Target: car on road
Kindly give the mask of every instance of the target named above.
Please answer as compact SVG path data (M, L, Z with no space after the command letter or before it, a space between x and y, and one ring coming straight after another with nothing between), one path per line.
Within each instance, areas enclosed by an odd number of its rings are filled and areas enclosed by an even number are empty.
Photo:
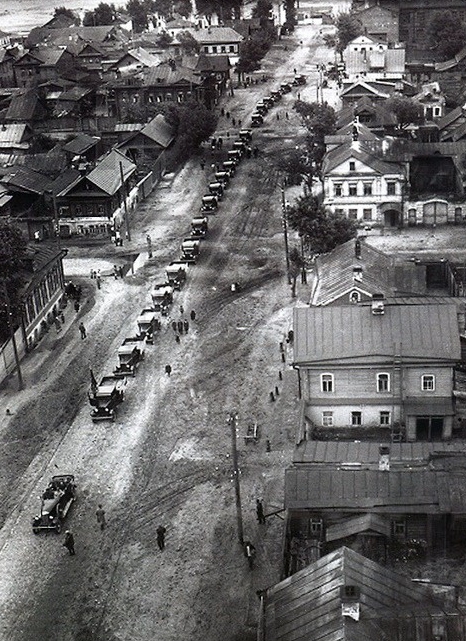
M119 404L123 402L124 398L124 389L125 382L113 375L114 376L104 376L98 385L93 381L91 381L91 389L88 394L89 402L93 408L91 412L91 418L93 422L105 420L115 421L116 417L116 409Z
M227 171L219 171L215 173L215 181L221 183L224 189L227 187L230 181L230 173Z
M239 164L241 160L242 156L241 152L236 149L232 149L234 150L229 150L227 156L228 156L228 160L235 162L237 164Z
M140 346L135 343L123 343L118 349L117 353L119 361L117 366L113 371L114 376L118 378L122 378L126 376L135 376L138 364L144 359L144 351ZM140 344L143 341L139 341Z
M262 102L266 105L268 109L270 109L274 106L275 102L275 100L271 97L273 96L267 96L262 99Z
M263 116L268 112L268 107L265 102L260 102L256 104L255 111Z
M292 88L290 83L282 83L280 86L280 92L283 94L291 92Z
M252 114L251 119L251 126L253 127L257 127L261 126L264 122L264 118L263 117L260 113L256 112Z
M38 534L41 530L54 530L57 534L61 532L62 526L62 522L66 517L71 506L76 499L76 488L74 475L68 474L53 476L45 491L42 493L40 514L36 515L32 521L32 529L34 534Z
M218 182L210 182L208 186L210 193L214 196L219 200L223 199L224 192L224 188L222 183Z
M306 82L306 77L303 75L296 75L293 81L293 85L297 86L301 85L305 85L307 81Z
M239 131L239 138L245 142L250 142L252 139L252 131L249 129L243 129Z
M282 93L278 90L274 90L276 91L271 91L271 93L270 95L274 102L279 102L282 98Z
M229 161L224 161L222 165L222 171L228 172L231 178L235 174L236 170L236 162L228 160Z
M201 212L212 212L218 210L218 200L215 196L211 194L207 194L202 197L201 206Z
M205 237L207 233L208 229L208 218L199 216L200 217L194 217L191 222L191 235L197 237Z

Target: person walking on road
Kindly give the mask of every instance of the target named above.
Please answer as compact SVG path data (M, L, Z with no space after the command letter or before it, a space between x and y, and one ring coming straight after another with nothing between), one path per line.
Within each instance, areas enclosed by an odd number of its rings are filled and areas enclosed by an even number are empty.
M100 524L100 528L103 532L106 526L106 522L105 511L102 506L100 503L96 512L97 523Z
M262 501L260 499L256 499L256 509L257 519L260 525L261 524L265 524L266 522Z
M81 339L83 340L86 338L87 334L84 324L81 322L78 327L81 335Z
M74 541L74 537L73 533L69 530L68 529L65 533L65 537L63 545L65 547L68 549L70 555L75 555Z
M180 320L178 320L177 326L179 334L183 334L183 322L180 318Z
M196 312L193 310L191 310L190 315L191 320L194 321L196 317Z
M170 365L168 363L165 367L165 371L168 376L170 376L172 371L172 369Z
M159 525L156 530L157 538L157 544L160 550L163 551L165 547L165 537L166 529L163 525Z
M183 323L184 331L187 334L189 330L189 322L186 318Z
M172 326L173 331L176 332L177 330L177 321L175 320L173 320L171 324Z

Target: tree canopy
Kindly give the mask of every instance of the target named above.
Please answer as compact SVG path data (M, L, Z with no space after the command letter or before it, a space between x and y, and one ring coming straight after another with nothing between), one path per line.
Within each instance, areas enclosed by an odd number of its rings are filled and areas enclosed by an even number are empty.
M298 231L303 237L312 254L315 255L329 252L339 245L355 237L357 228L355 222L332 212L325 210L315 196L308 194L297 199L296 203L287 209L287 217L290 227Z
M105 26L113 24L116 18L117 12L114 4L109 4L101 2L94 11L87 11L84 16L83 21L83 26Z
M361 23L353 13L349 12L339 13L336 23L337 30L336 35L327 34L324 39L328 47L333 48L341 55L351 41L363 33L363 28Z
M302 122L308 131L308 136L306 142L306 152L309 162L309 166L314 168L317 173L320 169L325 152L325 136L335 133L336 129L336 113L334 109L326 103L320 103L316 102L308 103L304 101L297 101L293 107L301 117Z
M192 55L200 53L200 46L197 40L187 31L183 31L179 33L178 38L177 38L181 48L182 52L187 55Z
M148 16L150 9L149 2L142 0L129 0L126 6L126 9L131 17L133 22L133 30L137 32L141 32L148 28Z
M21 288L24 282L21 274L24 267L24 260L26 253L26 242L20 230L16 227L5 222L0 222L0 340L6 340L9 335L7 319L7 308L6 304L8 299L11 315L9 320L13 323L20 313L21 301Z
M428 45L438 52L445 59L453 58L466 44L466 27L464 23L458 19L452 11L446 10L434 12L427 27Z
M384 106L395 114L398 122L398 128L401 130L405 129L411 124L420 124L424 121L423 111L421 105L410 98L400 95L394 95L385 101Z
M222 21L230 19L241 18L241 9L243 2L242 0L196 0L196 2L198 13L206 15L211 15L215 13L219 16Z
M72 19L75 23L75 24L79 24L79 19L73 11L68 8L64 6L59 6L61 7L56 7L54 10L54 17L56 17L62 15Z
M285 22L283 26L290 31L293 31L296 25L297 20L296 17L296 0L284 0L285 18Z

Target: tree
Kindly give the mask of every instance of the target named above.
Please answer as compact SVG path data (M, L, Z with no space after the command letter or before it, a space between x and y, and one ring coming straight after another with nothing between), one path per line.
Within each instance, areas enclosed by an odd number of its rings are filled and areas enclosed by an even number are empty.
M174 7L174 11L178 14L186 18L188 18L191 14L193 9L191 0L175 0Z
M384 106L395 114L398 122L398 127L400 131L406 129L411 124L421 124L424 120L422 108L420 104L410 98L400 95L394 95L385 101Z
M58 16L62 15L69 18L73 20L75 24L79 24L79 19L73 12L73 11L68 8L64 6L60 6L62 7L56 7L54 10L54 17L58 17Z
M133 29L137 32L141 32L148 28L148 8L147 3L143 2L143 0L129 0L126 6L126 8L133 21Z
M297 101L293 107L301 117L302 122L309 133L306 143L306 151L310 165L318 172L320 170L325 151L325 136L335 133L336 129L336 113L334 109L326 103L320 103L316 102L308 103L304 101Z
M156 39L156 43L159 47L164 48L168 47L171 44L173 40L172 36L167 32L163 31Z
M257 3L253 9L252 13L252 17L260 20L261 27L267 26L270 22L271 13L273 9L272 1L267 0L257 0Z
M287 219L291 228L296 230L302 235L306 245L310 248L313 255L329 252L339 245L355 237L357 228L355 222L337 214L325 210L315 196L308 194L297 199L296 204L287 209Z
M291 280L291 286L292 298L296 297L296 290L297 278L302 272L305 266L305 261L299 249L295 246L296 247L292 247L289 253L289 261L290 265L289 270L289 276Z
M192 152L198 149L199 145L210 138L214 132L217 124L217 118L213 112L208 110L203 104L194 100L183 103L173 103L164 105L164 115L171 126L175 129L176 140L175 144L177 157L184 160L189 157Z
M296 25L297 20L296 19L296 0L284 0L285 18L285 22L283 26L289 31L293 31Z
M275 30L268 25L252 35L249 39L242 43L240 57L236 67L237 74L245 73L249 73L260 68L260 62L270 48L275 38Z
M20 230L16 227L3 221L0 225L0 340L5 341L9 336L9 322L12 323L19 317L21 308L21 288L24 281L22 275L24 268L24 262L27 244ZM10 313L10 319L7 315L7 305L9 305Z
M336 43L336 51L341 55L351 41L363 33L363 27L355 15L349 12L344 12L339 14L336 23L337 30Z
M446 10L442 11L436 11L433 15L427 27L427 36L429 46L436 51L445 59L453 58L466 44L466 25L451 11Z
M167 19L173 15L173 4L172 0L154 0L152 9Z
M200 46L196 39L187 31L183 31L179 33L179 34L177 39L184 54L188 55L192 55L199 54L200 50Z
M232 19L239 19L241 15L242 0L197 0L196 3L198 13L208 16L213 14L217 14L221 21Z
M83 21L83 26L105 26L113 24L116 18L117 12L114 4L109 4L101 2L94 11L89 11L85 13Z

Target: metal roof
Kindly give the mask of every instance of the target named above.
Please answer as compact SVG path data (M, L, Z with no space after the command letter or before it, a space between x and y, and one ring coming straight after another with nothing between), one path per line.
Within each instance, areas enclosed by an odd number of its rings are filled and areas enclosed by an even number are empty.
M355 517L345 518L340 520L336 523L330 525L326 528L325 539L328 542L341 539L364 532L371 531L386 536L390 536L391 532L391 523L387 518L376 514L363 514Z
M447 602L448 597L452 598L451 591L443 598L441 590L435 590L436 586L416 582L347 548L343 547L324 557L265 591L263 617L260 625L261 639L268 641L370 641L386 639L402 641L432 641L435 617L439 617L444 624L448 639L463 639L466 631L466 616L464 608L459 608L454 601ZM358 621L342 615L341 588L346 585L359 587L360 616Z
M87 180L103 191L110 195L115 194L121 186L121 169L125 180L136 171L137 166L124 155L117 150L113 149L109 154L102 159L90 173L86 176Z
M384 358L392 359L395 351L399 353L406 364L412 362L447 363L461 361L461 353L456 304L439 303L433 298L431 304L417 304L414 298L412 304L398 303L393 299L394 304L385 304L384 314L372 314L371 303L342 306L312 307L294 308L294 360L295 364L343 363L357 360L362 363L379 362Z
M208 27L210 28L198 29L188 29L189 33L202 45L204 44L231 43L236 43L244 40L243 36L230 27Z
M403 169L401 164L397 162L396 158L387 157L382 159L378 153L370 148L371 141L361 141L349 141L328 152L324 158L322 170L324 175L336 169L343 163L352 158L356 159L376 172L382 175L391 174L403 174ZM378 143L384 142L381 140L372 141L373 146L376 150ZM345 178L349 178L347 169L343 169Z
M87 134L83 133L79 133L71 140L62 147L67 152L74 155L80 155L84 153L99 143L100 137L95 136L91 136Z
M174 131L172 126L168 123L163 114L157 114L140 132L161 146L167 148L174 139Z

